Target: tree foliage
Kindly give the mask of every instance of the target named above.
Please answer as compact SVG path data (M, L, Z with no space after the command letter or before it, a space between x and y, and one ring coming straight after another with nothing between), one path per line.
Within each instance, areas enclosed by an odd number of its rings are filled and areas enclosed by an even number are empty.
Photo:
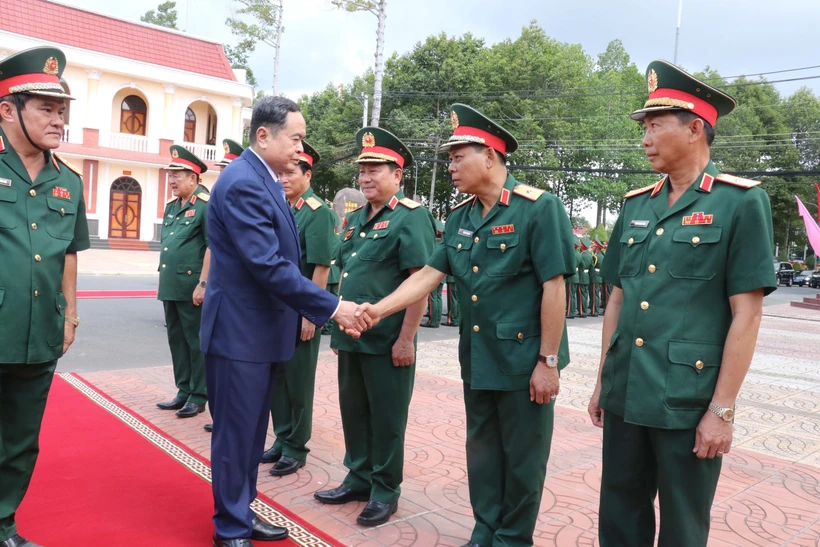
M177 30L177 19L178 15L176 9L176 2L172 1L165 1L158 6L156 10L150 10L140 17L140 21L163 27Z

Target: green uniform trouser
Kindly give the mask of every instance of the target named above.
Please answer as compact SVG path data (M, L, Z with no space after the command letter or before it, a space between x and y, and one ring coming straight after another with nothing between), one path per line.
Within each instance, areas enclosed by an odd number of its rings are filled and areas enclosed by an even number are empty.
M442 293L443 285L439 284L436 289L431 292L428 296L429 326L437 328L440 326L442 314Z
M695 429L681 430L670 430L627 424L620 415L604 412L603 463L599 518L599 538L601 547L653 547L656 529L654 501L657 494L660 508L660 532L657 547L706 547L708 538L711 508L720 474L722 458L700 460L692 452L695 441Z
M591 315L590 304L589 283L583 283L578 285L580 293L580 310L582 311L581 315L586 316Z
M335 323L332 319L329 319L321 329L321 335L327 335L331 334L332 330L331 330ZM327 284L326 290L335 296L338 296L338 282L333 284Z
M587 314L590 315L596 315L600 314L599 297L600 299L599 290L599 284L596 282L591 282L588 287L588 292L589 304Z
M609 290L608 283L604 282L599 284L599 308L603 313L605 310L608 298Z
M583 303L580 289L581 285L576 283L571 283L567 285L569 297L569 312L567 317L583 317Z
M43 416L57 361L52 361L40 364L0 364L0 541L4 541L17 534L14 516L29 486L39 452L39 435Z
M339 397L346 452L343 464L350 470L342 484L355 492L370 492L370 499L384 503L394 503L399 499L401 491L400 485L403 479L404 445L409 406L414 384L415 364L407 367L394 367L391 355L376 355L339 351L338 360Z
M498 546L531 546L540 506L552 438L554 417L554 403L540 405L530 400L528 391L504 391L472 390L470 384L464 382L464 396L467 420L466 453L470 499L476 523L470 540L485 547Z
M448 319L447 326L456 326L460 325L461 318L459 301L458 303L456 292L456 286L454 282L448 282L447 285Z
M275 377L276 377L271 406L271 418L276 439L273 447L281 450L282 455L304 462L309 451L306 445L311 436L316 369L322 336L317 332L312 339L306 342L299 340L294 355L291 359L276 368Z
M203 405L207 402L207 397L204 368L204 359L200 349L200 342L199 333L201 321L201 306L196 306L190 301L163 301L168 338L172 359L175 382L178 390L178 397L192 403Z

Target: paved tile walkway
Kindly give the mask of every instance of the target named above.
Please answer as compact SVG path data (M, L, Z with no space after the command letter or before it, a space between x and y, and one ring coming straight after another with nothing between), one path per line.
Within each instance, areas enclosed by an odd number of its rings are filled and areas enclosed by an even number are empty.
M754 361L738 405L735 447L725 460L713 512L710 546L820 546L820 406L820 328L811 320L766 316ZM363 529L354 522L364 503L325 507L311 499L314 491L339 484L346 472L341 462L344 454L333 354L323 352L318 366L314 428L308 465L297 474L278 479L267 475L268 465L260 466L259 490L326 532L351 546L462 546L469 537L472 521L467 492L464 449L465 421L457 361L457 341L422 344L419 349L419 368L407 435L405 478L399 511L394 519L377 529ZM597 511L600 477L600 431L590 425L585 408L594 383L600 345L600 319L571 322L569 330L573 363L565 372L557 408L554 439L535 542L537 546L597 546ZM155 403L173 396L171 367L163 367L85 374L85 378L192 449L208 457L210 436L202 430L208 414L185 421L155 408Z
M107 249L89 249L78 254L78 274L83 275L147 276L158 276L157 268L159 263L159 251L135 251Z

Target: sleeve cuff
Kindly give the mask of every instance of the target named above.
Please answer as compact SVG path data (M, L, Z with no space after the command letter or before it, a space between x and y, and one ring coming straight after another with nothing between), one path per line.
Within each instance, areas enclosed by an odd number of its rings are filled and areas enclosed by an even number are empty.
M331 319L334 319L338 312L340 308L341 304L341 299L339 299L339 301L337 305L335 310L331 316Z

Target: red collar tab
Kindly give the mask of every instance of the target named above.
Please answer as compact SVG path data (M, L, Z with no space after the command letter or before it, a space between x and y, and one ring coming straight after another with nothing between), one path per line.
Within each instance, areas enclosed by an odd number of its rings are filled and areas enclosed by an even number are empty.
M300 198L295 205L295 208L300 211L305 202L304 199Z
M453 135L456 136L465 136L483 140L483 144L497 151L503 155L506 155L507 146L506 142L499 137L481 129L478 128L461 125L455 129Z
M652 192L651 197L653 198L658 194L660 193L663 188L664 185L667 177L663 177L655 186L655 187Z
M712 175L704 174L699 189L705 192L710 193L715 179Z
M309 155L303 152L304 153L300 153L300 161L302 161L306 163L311 167L313 167L313 158Z
M501 194L500 203L505 206L509 206L510 201L511 193L508 189L504 188Z
M1 135L0 137L0 152L5 152L5 146L4 139Z
M389 202L388 201L387 207L392 210L394 210L397 204L399 203L399 199L395 196L393 196Z
M705 119L714 127L718 116L718 111L714 106L702 99L694 95L679 90L667 88L659 88L650 94L647 103L648 106L664 106L677 107L691 111Z
M177 165L182 165L196 173L197 175L201 175L201 168L193 162L178 157L172 159L172 165L176 164Z

